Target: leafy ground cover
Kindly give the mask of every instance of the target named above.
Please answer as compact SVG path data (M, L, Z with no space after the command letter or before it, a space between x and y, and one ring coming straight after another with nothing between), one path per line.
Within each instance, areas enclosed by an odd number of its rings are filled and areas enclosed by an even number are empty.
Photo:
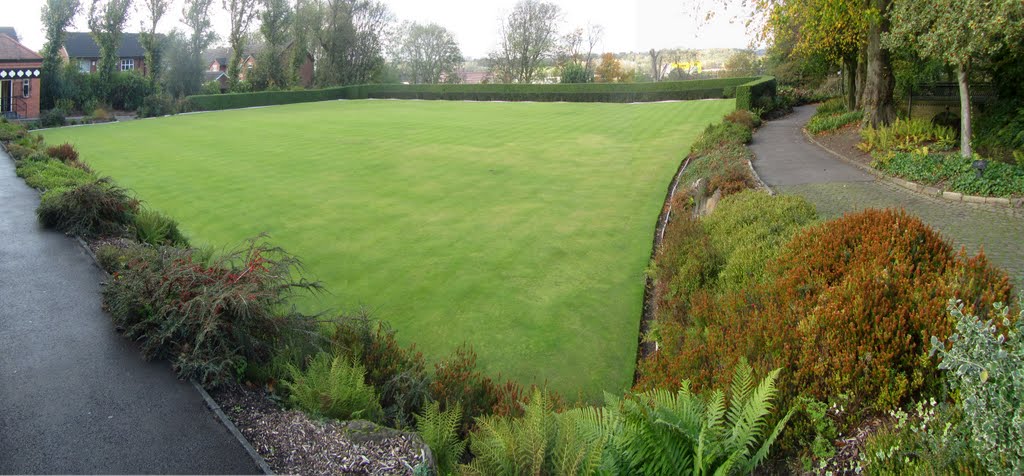
M279 244L303 259L306 273L323 281L330 294L300 302L307 309L368 307L376 317L392 323L404 343L415 342L428 358L438 359L465 342L472 343L485 370L575 395L580 388L589 395L628 387L633 368L644 271L650 250L651 226L661 207L665 184L697 133L735 107L731 100L636 105L350 101L305 104L174 117L44 132L49 144L73 143L87 165L137 193L151 207L178 219L184 233L196 244L226 246L266 231Z

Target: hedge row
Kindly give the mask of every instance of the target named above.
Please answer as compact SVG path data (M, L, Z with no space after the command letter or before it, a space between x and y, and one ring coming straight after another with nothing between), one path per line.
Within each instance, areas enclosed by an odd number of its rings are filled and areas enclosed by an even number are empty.
M418 85L386 84L351 86L311 90L207 95L190 96L191 107L196 110L215 110L342 99L413 99L436 100L509 101L620 102L645 102L671 100L688 100L737 97L737 108L748 108L755 98L765 95L775 95L775 80L769 77L679 81L651 83L602 83L534 85L530 84ZM743 95L743 107L739 95Z
M764 76L737 86L735 90L736 104L736 108L740 110L752 110L756 107L763 106L764 98L775 98L777 90L777 83L774 77Z

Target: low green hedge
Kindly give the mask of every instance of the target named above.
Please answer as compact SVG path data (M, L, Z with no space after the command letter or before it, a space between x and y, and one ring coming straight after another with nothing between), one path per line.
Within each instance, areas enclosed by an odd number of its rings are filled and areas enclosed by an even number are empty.
M641 102L719 98L736 96L738 109L750 109L749 104L762 96L774 96L776 82L771 77L749 78L673 81L650 83L597 83L575 84L528 84L418 85L386 84L351 86L312 90L205 95L189 96L190 105L196 110L215 110L344 99L404 99L494 101ZM741 106L742 98L748 106Z

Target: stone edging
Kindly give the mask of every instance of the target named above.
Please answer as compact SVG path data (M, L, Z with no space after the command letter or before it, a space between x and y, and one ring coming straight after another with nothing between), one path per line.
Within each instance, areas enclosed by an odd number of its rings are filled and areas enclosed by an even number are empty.
M642 304L642 312L639 325L638 344L635 361L633 384L639 380L640 362L656 350L656 345L650 342L645 342L644 338L648 332L655 313L654 279L650 276L646 276ZM690 162L690 157L682 161L667 190L662 209L658 217L652 244L652 249L649 260L653 260L661 244L671 210L671 201L675 194L682 176Z
M264 474L273 475L274 473L261 455L253 447L226 415L217 403L199 383L190 379L191 384L197 389L207 406L217 417L220 422L238 442L252 459L255 464L262 470ZM103 274L109 278L111 276L100 265L97 257L85 240L77 236L73 237L88 256L92 259L93 263ZM0 143L0 150L13 161L13 158L9 156L4 145ZM33 188L39 196L43 192Z
M947 191L936 187L928 186L888 175L874 168L852 159L831 149L815 139L806 129L802 128L802 132L808 141L843 161L856 167L872 175L878 179L895 185L921 195L953 202L962 202L985 206L993 209L1005 211L1012 215L1018 215L1024 213L1024 198L1011 199L999 197L987 197L968 195L957 192Z

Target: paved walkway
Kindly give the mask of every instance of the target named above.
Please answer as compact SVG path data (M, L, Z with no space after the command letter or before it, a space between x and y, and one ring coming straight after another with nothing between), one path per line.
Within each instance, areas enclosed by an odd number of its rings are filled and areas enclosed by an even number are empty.
M816 106L802 106L785 118L768 122L755 134L751 147L757 158L753 163L756 171L769 186L780 193L800 195L815 204L820 215L826 218L838 217L847 212L870 208L902 208L919 217L957 245L964 245L972 254L982 247L992 262L1008 271L1018 290L1024 289L1024 218L970 204L954 202L924 196L882 181L839 159L806 140L801 129L813 114Z
M13 162L0 150L0 473L259 473L256 465L237 441L206 406L200 394L189 383L178 381L166 362L144 362L136 346L116 333L109 317L102 311L99 292L102 275L75 240L39 227L34 214L39 196L15 176Z

